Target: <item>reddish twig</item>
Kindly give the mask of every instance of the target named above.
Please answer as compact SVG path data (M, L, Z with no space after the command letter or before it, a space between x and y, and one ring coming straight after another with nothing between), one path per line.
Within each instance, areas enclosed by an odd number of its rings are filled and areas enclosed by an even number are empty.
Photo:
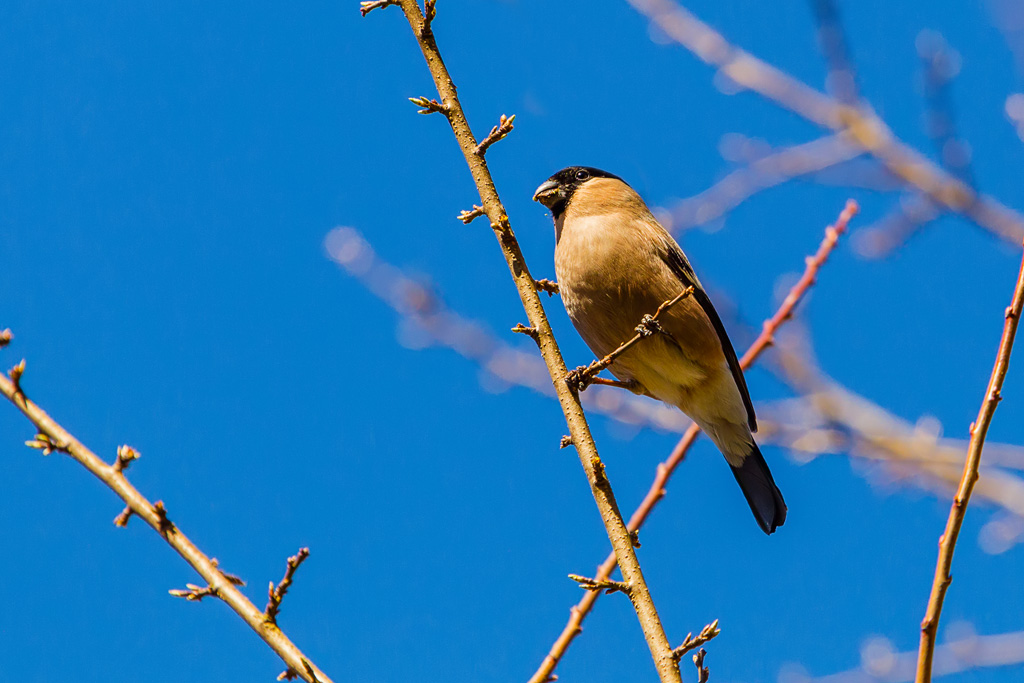
M742 369L748 369L773 342L775 333L782 324L791 317L795 307L814 283L817 273L834 249L840 236L846 231L849 222L859 209L856 203L851 200L847 204L835 224L826 229L825 236L814 256L808 257L803 275L791 289L774 315L765 322L760 334L740 360ZM689 427L668 458L657 467L655 478L645 498L633 513L627 526L631 532L639 530L665 494L665 488L671 475L683 460L700 433L700 429L694 424ZM582 630L582 622L591 610L600 594L596 592L589 592L571 610L570 619L535 674L530 678L530 683L542 683L549 680L558 663L571 643ZM611 553L598 568L595 580L605 580L610 576L616 565L615 556Z
M946 592L952 580L950 570L957 540L974 487L979 477L980 460L988 429L1001 396L1001 391L1008 368L1016 332L1024 305L1024 261L1022 261L1011 303L1005 310L1004 325L998 352L976 420L970 427L970 441L961 479L949 513L944 532L940 538L938 558L926 614L921 624L921 634L916 674L916 683L929 683L931 679L937 629Z
M309 555L309 549L305 547L299 550L297 554L288 558L286 571L280 583L275 587L274 583L270 581L268 592L268 602L264 611L265 620L270 623L276 623L276 618L280 610L281 603L292 583L296 570Z

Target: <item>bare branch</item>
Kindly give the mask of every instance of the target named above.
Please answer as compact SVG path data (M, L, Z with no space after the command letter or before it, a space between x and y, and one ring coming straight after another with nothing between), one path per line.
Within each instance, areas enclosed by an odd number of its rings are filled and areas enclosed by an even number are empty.
M217 597L217 589L210 585L203 587L194 584L186 583L186 589L172 589L168 591L170 595L183 598L189 601L199 602L208 597Z
M544 292L551 296L560 292L559 286L557 282L546 279L542 279L538 280L535 280L535 286L538 291Z
M134 513L130 506L126 506L123 511L116 516L113 521L115 526L123 528L127 526L130 518Z
M709 676L709 669L703 665L707 653L704 649L700 649L693 657L693 661L696 667L698 675L698 683L707 683Z
M51 444L63 444L61 449L116 493L128 506L114 522L123 527L130 515L134 514L159 533L164 539L207 583L207 589L228 604L282 659L287 665L303 672L302 677L310 683L317 681L330 683L330 679L316 668L303 666L303 662L309 663L299 650L276 625L264 623L264 614L235 587L240 580L219 570L215 561L204 554L168 519L166 510L162 502L150 503L125 477L123 472L106 463L57 423L38 406L26 397L14 380L0 375L0 393L18 408ZM194 591L191 585L182 597ZM198 586L194 592L202 592L207 590Z
M422 108L417 112L423 114L440 113L448 115L448 111L445 105L435 100L421 96L409 98L409 101Z
M45 457L53 452L67 452L66 445L54 443L49 436L43 433L37 433L33 440L26 441L24 444L30 448L41 450Z
M140 457L140 453L131 447L126 445L118 446L117 453L117 457L113 467L116 472L121 472L127 469L131 462Z
M849 134L850 140L872 155L903 182L930 197L934 202L969 218L976 224L1009 242L1019 246L1024 238L1024 217L992 198L977 194L971 187L899 140L879 117L867 108L846 105L810 87L786 73L728 42L723 36L673 0L626 0L638 11L645 15L672 39L741 87L748 89L822 127Z
M468 224L476 218L485 214L483 207L475 205L471 210L464 210L456 217L465 224Z
M276 617L280 610L281 603L292 583L295 572L299 566L309 555L309 549L304 547L299 550L297 554L288 558L286 571L281 581L276 587L270 582L268 593L268 602L264 611L265 619L268 623L276 623Z
M360 2L360 14L365 17L370 12L379 8L384 8L393 5L398 4L398 0L376 0L372 1L368 1Z
M671 649L632 545L630 534L621 515L577 394L561 381L567 371L531 275L483 157L483 150L474 137L458 98L455 85L443 62L432 32L423 30L424 17L416 0L400 0L400 5L421 50L441 99L446 105L446 115L481 197L481 201L516 285L530 325L537 330L539 347L555 389L581 463L585 471L625 582L632 586L630 597L662 682L681 682L678 663L671 655ZM502 126L511 131L512 118L505 119L488 138L500 139Z
M539 340L539 336L536 328L532 327L525 326L518 322L517 325L511 329L512 332L521 334L525 334L537 341Z
M648 314L643 317L637 326L635 336L624 342L618 347L599 360L592 361L589 366L577 368L566 375L565 382L575 391L585 390L588 385L594 382L596 374L611 365L614 361L633 346L643 339L657 333L663 334L671 337L668 332L664 330L658 322L659 316L664 312L692 294L694 290L694 286L689 286L673 298L660 304L653 315ZM617 382L615 386L626 386Z
M619 592L629 595L632 590L628 583L606 579L598 580L570 573L567 577L579 584L581 588L590 591L603 591L607 594Z
M1022 261L1010 306L1005 309L1003 330L997 355L977 417L970 427L970 441L962 475L939 545L939 553L926 614L921 624L921 635L916 676L916 683L929 683L931 679L937 630L945 595L952 579L950 570L957 540L972 493L979 476L981 457L988 429L1001 396L1001 391L1008 368L1016 332L1024 304L1024 261Z
M513 123L515 119L515 115L508 117L502 114L499 120L499 125L493 127L488 135L477 146L475 152L477 156L483 157L490 146L506 137L514 128Z
M24 373L26 366L26 362L23 358L18 364L11 368L8 372L9 377L14 389L15 393L23 395L20 384L21 379Z
M718 619L706 625L695 638L690 632L684 639L682 644L673 650L673 654L677 659L681 659L686 653L703 645L721 633L721 631L718 627Z

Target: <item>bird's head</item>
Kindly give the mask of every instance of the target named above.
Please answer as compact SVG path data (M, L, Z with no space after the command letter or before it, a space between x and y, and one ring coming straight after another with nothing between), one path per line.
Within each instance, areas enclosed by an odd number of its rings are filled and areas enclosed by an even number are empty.
M559 171L538 187L532 199L539 202L550 209L555 220L561 216L577 191L588 182L600 178L614 179L623 182L619 177L597 168L580 166L570 166Z

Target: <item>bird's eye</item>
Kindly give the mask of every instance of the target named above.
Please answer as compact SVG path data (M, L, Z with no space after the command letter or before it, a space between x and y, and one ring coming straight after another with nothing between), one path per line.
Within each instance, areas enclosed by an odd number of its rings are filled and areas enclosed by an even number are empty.
M575 174L575 179L582 181L587 179L591 176L587 170L580 169Z

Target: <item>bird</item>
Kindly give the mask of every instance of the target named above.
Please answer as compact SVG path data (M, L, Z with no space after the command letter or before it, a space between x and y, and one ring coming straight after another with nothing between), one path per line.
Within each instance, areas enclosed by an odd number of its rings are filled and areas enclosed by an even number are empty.
M659 329L617 356L608 369L625 387L679 408L701 428L724 455L760 528L769 535L786 521L787 505L752 434L757 430L755 413L739 362L722 321L682 249L655 217L638 193L620 177L593 167L571 166L558 171L538 187L532 198L550 210L555 230L555 268L560 296L576 330L598 358L603 358L637 333L638 323L692 286L692 291L657 317Z

